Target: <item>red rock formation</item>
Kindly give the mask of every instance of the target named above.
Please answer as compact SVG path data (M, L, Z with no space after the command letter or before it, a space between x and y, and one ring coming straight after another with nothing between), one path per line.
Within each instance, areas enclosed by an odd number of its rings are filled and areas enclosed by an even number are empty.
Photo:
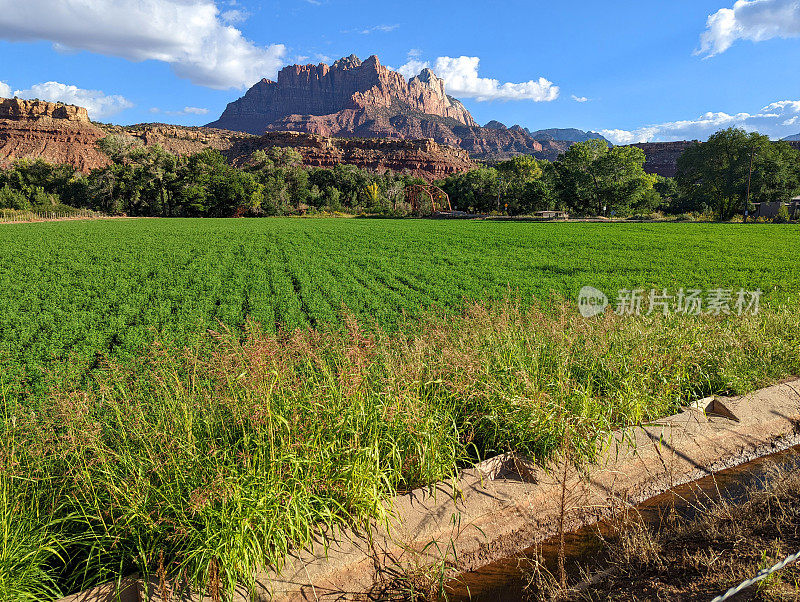
M345 124L351 121L363 122L381 115L388 117L409 113L415 113L439 116L464 125L477 126L470 114L461 103L445 94L443 82L427 70L409 82L400 74L382 66L375 55L362 62L356 57L351 56L335 62L332 66L322 63L318 65L292 65L280 70L277 82L264 79L257 83L240 99L229 104L221 118L207 126L212 127L261 134L268 129L279 130L281 120L289 118L297 122L301 116L332 116L344 110L359 115L343 119ZM340 132L317 132L328 136ZM330 120L331 127L335 128L336 120Z
M0 119L6 119L21 120L25 119L36 120L43 118L48 118L88 123L90 122L86 108L76 106L37 100L33 101L14 98L12 99L0 99Z
M431 181L474 168L474 164L465 150L440 145L430 140L343 139L298 132L275 132L260 136L208 128L191 128L158 124L148 124L135 126L109 128L109 133L129 136L145 144L158 144L170 152L180 155L188 155L210 148L218 150L232 163L239 166L246 164L255 150L266 150L276 147L290 147L296 149L303 157L303 162L305 166L330 168L340 164L348 164L372 171L383 172L389 170L413 175Z
M96 142L107 135L104 131L90 122L86 110L80 107L40 101L28 101L17 99L0 99L0 167L7 167L17 159L26 158L42 158L51 163L72 165L83 172L109 164L108 158L96 149Z
M299 150L307 166L332 167L338 164L350 164L381 173L388 170L412 174L430 181L474 167L466 151L439 145L430 140L365 140L351 139L345 140L295 132L269 133L261 137L249 134L208 128L186 127L158 124L145 124L133 126L97 126L90 121L85 109L69 105L13 99L0 101L0 167L6 168L20 158L41 158L56 164L69 164L84 172L109 164L109 159L97 149L97 141L109 135L125 136L133 141L145 145L160 145L169 152L185 156L210 148L221 151L232 164L245 164L255 150L276 147L291 147Z
M677 170L677 162L682 153L695 142L679 141L677 142L669 142L639 143L630 145L644 150L646 159L644 170L649 173L654 173L666 177L675 177Z
M254 150L278 147L292 147L301 153L305 165L328 168L341 164L348 164L372 171L380 172L391 171L413 175L429 181L446 177L451 174L470 170L476 167L465 150L440 145L431 140L348 139L324 137L319 135L295 132L278 132L241 142L224 152L234 164L240 165L247 162Z
M263 80L251 88L242 98L229 104L219 120L211 123L210 127L260 134L266 131L294 131L337 137L414 139L429 138L440 144L460 147L481 159L499 159L525 153L552 160L569 147L568 143L551 140L538 141L526 130L518 126L500 129L479 127L471 115L459 101L447 95L444 82L428 68L408 81L400 74L381 65L374 55L362 63L356 56L350 56L329 65L292 65L280 71L277 82Z

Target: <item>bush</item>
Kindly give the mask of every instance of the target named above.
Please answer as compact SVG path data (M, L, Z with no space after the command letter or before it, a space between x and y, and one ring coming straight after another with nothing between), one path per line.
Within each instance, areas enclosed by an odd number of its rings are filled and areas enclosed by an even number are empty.
M6 184L6 185L0 188L0 209L29 210L31 207L29 202L25 195Z
M781 204L777 216L773 219L773 223L780 224L790 223L790 217L787 206L785 204Z

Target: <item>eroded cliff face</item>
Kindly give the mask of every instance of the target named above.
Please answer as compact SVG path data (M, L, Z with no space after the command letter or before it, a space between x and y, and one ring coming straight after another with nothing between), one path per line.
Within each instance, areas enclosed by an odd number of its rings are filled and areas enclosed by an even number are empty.
M675 142L665 142L639 143L630 145L644 150L646 158L644 169L646 172L660 175L666 177L675 177L677 170L677 163L678 159L685 150L694 144L694 142L686 141L679 141Z
M570 144L556 140L537 140L526 130L518 126L510 128L480 127L461 102L447 94L444 81L427 68L408 81L400 74L381 65L377 57L373 56L363 62L353 55L329 65L292 65L280 71L277 82L264 79L252 87L242 98L229 104L219 120L211 123L210 127L253 133L293 131L331 137L350 138L430 139L439 144L462 148L478 159L497 160L520 154L532 154L542 159L555 160Z
M362 62L353 55L335 62L330 67L326 64L287 66L279 72L277 82L264 79L257 83L240 99L229 104L220 119L208 125L212 127L261 134L268 130L280 130L282 120L298 123L304 118L327 117L328 131L320 134L332 135L352 121L365 122L379 115L389 117L410 113L416 113L449 119L464 125L477 125L471 115L462 104L445 93L444 83L428 70L409 82L400 74L382 66L375 55ZM334 115L344 111L358 113L357 117L348 116L337 120Z
M90 123L86 108L66 104L35 100L24 100L17 98L12 99L0 99L0 119L24 120L55 119L85 123Z
M253 151L261 149L266 150L275 147L296 149L303 157L303 165L328 168L341 164L348 164L379 173L390 171L412 175L430 181L443 178L454 173L464 172L476 167L465 150L443 146L431 140L348 139L334 138L299 132L276 132L244 141L223 152L234 164L241 165L247 162Z
M128 136L146 145L158 144L169 152L179 155L189 155L210 148L218 150L233 164L241 167L246 164L255 150L268 150L275 147L296 149L303 156L303 164L310 167L331 168L340 164L348 164L376 172L391 171L413 175L431 181L475 167L467 152L461 149L442 146L430 140L346 139L297 132L270 132L260 136L209 128L193 128L156 124L108 128L109 133Z
M51 163L72 165L77 169L86 172L109 163L108 158L96 149L96 143L107 134L90 121L85 108L42 101L29 101L16 99L0 99L0 167L7 167L17 159L28 158L41 158Z

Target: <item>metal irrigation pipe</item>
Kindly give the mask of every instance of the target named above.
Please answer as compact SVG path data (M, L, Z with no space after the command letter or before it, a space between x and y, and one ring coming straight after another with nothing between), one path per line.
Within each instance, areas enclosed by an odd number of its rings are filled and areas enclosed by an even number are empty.
M730 598L745 589L766 578L771 574L800 559L800 550L796 553L789 556L782 561L768 568L763 569L754 577L730 589L725 593L713 599L711 602L722 602Z

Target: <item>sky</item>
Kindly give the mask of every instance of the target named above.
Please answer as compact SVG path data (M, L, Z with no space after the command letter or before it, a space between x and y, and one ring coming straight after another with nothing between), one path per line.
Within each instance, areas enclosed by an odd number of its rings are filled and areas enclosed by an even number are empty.
M275 79L279 69L287 64L329 62L353 53L363 59L373 54L408 77L428 66L444 79L449 93L462 100L480 124L493 120L534 129L570 127L601 132L614 143L702 139L731 125L759 131L775 139L800 133L800 0L560 0L427 1L297 0L0 0L0 96L56 100L86 106L94 120L122 124L150 122L202 125L216 119L226 106L262 77Z

